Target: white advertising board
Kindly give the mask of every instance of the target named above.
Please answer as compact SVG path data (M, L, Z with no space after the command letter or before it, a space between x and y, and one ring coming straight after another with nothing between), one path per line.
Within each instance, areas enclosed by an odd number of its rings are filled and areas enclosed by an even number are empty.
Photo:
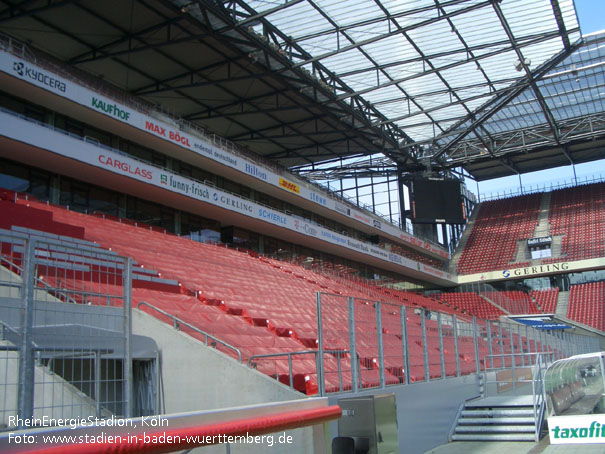
M419 239L399 229L393 225L375 218L337 201L318 191L314 191L301 182L290 176L276 174L271 170L212 144L209 141L183 130L177 122L169 119L159 119L97 93L90 89L19 58L6 52L0 51L0 71L58 95L143 131L246 174L286 191L297 195L316 204L345 215L352 219L381 231L385 234L409 244L422 248L444 259L448 259L449 255L446 250L435 245Z
M0 135L21 142L121 175L217 206L313 237L393 263L434 276L453 281L453 277L449 274L361 241L353 239L317 225L242 198L208 185L186 178L137 160L112 150L62 133L5 112L0 112Z
M590 414L588 415L562 416L554 416L548 418L548 422L550 441L551 445L574 444L605 444L605 414Z

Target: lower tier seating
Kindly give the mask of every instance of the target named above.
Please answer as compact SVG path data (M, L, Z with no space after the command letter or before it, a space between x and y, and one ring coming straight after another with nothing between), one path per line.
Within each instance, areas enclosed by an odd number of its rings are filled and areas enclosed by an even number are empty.
M595 282L583 284L573 285L570 288L567 317L571 319L600 330L605 330L605 282Z
M221 342L212 341L218 349L231 356L237 356L225 343L238 349L244 362L285 383L290 381L288 360L284 353L303 352L292 357L292 378L295 388L308 394L317 393L316 354L318 345L316 292L326 292L322 300L325 383L328 392L352 388L352 368L357 363L360 388L379 387L378 332L383 337L386 384L423 380L456 375L456 360L451 318L446 315L457 313L460 326L470 326L468 315L454 305L415 293L379 287L367 282L325 276L292 264L261 257L254 253L243 253L217 245L200 243L129 222L82 214L39 202L19 200L17 204L10 202L0 206L1 214L20 210L20 216L0 216L13 226L29 218L29 227L41 229L68 226L66 230L117 254L132 258L142 270L155 270L157 278L176 283L168 286L158 282L133 284L133 306L143 301L169 314L165 316L144 304L140 309L172 324L174 316L197 329L181 326L184 332L205 342L207 333ZM471 330L459 331L458 357L462 374L475 372L475 347ZM348 333L347 300L345 296L355 297L355 324L359 335L356 341L357 358L352 358ZM401 307L408 307L406 321L410 370L404 370ZM487 340L478 339L478 350L481 359L489 352ZM375 300L381 302L381 330L377 329ZM103 290L121 294L121 282L113 282ZM74 302L89 304L108 304L93 298ZM445 313L439 326L434 310ZM444 333L443 349L439 343L439 329ZM421 325L426 326L426 340L422 338ZM81 285L74 277L72 286ZM257 355L274 355L268 359ZM426 369L424 363L425 355L428 360Z

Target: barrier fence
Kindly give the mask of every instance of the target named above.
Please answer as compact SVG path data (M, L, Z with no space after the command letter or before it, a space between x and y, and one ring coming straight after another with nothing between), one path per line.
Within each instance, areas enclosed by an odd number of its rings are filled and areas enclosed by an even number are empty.
M86 241L18 228L16 232L0 230L1 266L0 271L0 423L10 430L9 418L17 416L24 420L47 415L57 418L76 418L94 416L99 418L132 416L135 405L133 395L131 315L132 264L129 260ZM286 353L288 362L285 384L300 389L298 370L316 370L304 379L316 382L318 394L376 389L478 373L487 368L504 368L532 366L532 356L520 353L549 353L556 359L600 349L596 338L560 331L543 331L512 322L489 321L412 306L404 306L369 299L317 292L317 349ZM275 360L274 355L257 355L248 359L249 365ZM208 337L208 344L220 340Z
M371 388L383 388L394 385L442 379L481 372L486 368L517 368L535 365L536 354L548 354L555 360L577 354L600 350L598 339L561 330L542 330L513 322L485 320L429 310L415 306L409 307L384 302L327 293L317 293L318 351L317 369L319 393L323 395L332 392L355 391Z
M95 243L48 234L41 236L31 235L26 228L18 231L0 231L0 247L2 254L0 274L0 422L6 430L15 429L15 416L22 422L47 415L56 418L85 418L91 416L102 418L112 416L131 417L132 392L131 315L131 260L97 248Z

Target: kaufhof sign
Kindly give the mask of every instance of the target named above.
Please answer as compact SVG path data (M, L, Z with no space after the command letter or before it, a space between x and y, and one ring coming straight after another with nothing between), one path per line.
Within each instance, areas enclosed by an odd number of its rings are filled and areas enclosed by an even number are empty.
M549 417L548 421L550 441L551 444L605 444L605 414L591 414L590 415L560 416Z
M334 199L328 198L297 183L290 181L239 156L230 153L196 136L183 131L177 121L170 120L164 121L151 117L113 100L100 95L85 87L16 57L8 53L0 51L0 70L10 75L21 79L91 109L176 145L182 147L284 190L298 195L314 203L344 214L354 220L382 231L396 239L410 243L414 238L391 225L384 224L360 211L343 206ZM447 252L440 248L420 240L412 243L444 258L448 258Z

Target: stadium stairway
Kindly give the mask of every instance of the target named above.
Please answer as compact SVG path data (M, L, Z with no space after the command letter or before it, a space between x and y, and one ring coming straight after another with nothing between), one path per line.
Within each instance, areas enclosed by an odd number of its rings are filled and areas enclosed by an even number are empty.
M466 403L457 420L450 441L536 441L535 428L535 422L532 395L527 396L495 396L466 402Z
M554 313L558 316L568 317L567 316L569 303L570 291L560 291L558 295L556 306Z
M543 193L539 210L538 222L534 231L534 237L541 237L548 236L550 232L549 216L550 216L551 193L548 192Z
M478 203L474 208L468 221L465 227L462 235L450 262L449 267L449 272L453 274L457 274L457 269L462 253L466 247L469 238L481 207L481 203Z

